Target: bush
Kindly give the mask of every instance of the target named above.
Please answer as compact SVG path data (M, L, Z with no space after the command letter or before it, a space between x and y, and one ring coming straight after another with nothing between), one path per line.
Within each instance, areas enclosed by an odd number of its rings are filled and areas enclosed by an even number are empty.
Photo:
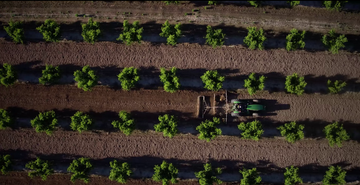
M208 1L208 5L216 5L218 1Z
M6 110L2 109L0 109L0 130L6 129L6 128L11 126L14 122L14 120Z
M60 39L60 25L58 24L53 20L51 20L47 19L41 26L36 28L43 36L44 40L50 42L58 42Z
M332 54L337 54L339 49L343 48L345 47L344 43L348 42L347 38L343 35L336 34L334 30L333 29L329 31L329 35L324 35L322 39L323 44L327 47Z
M161 74L160 76L159 76L162 83L164 83L164 90L167 92L173 93L177 91L180 87L179 79L176 75L176 70L178 70L174 67L170 69L172 70L167 71L165 68L160 68Z
M163 185L168 185L169 183L169 181L173 184L177 183L178 181L177 179L178 169L174 167L172 163L168 163L164 161L163 161L161 165L155 165L154 170L154 174L152 177L153 180L157 182L162 182Z
M129 91L131 89L135 87L136 83L140 80L140 76L138 74L138 69L133 67L125 67L118 76L118 79L121 83L122 89Z
M222 134L222 133L221 129L217 128L216 125L220 124L220 118L213 117L213 121L208 120L202 121L200 125L196 127L196 130L198 130L200 134L198 138L202 140L206 140L208 142L211 140L216 138L217 136Z
M289 93L294 94L301 95L304 91L304 89L307 84L304 79L304 77L299 77L296 72L292 75L290 75L286 77L285 88Z
M132 173L132 171L130 168L129 164L125 162L121 164L116 161L118 160L115 160L110 162L110 167L112 168L110 172L109 179L116 182L125 184L127 180L128 180Z
M346 184L345 178L346 174L346 171L341 169L341 167L339 166L330 166L328 171L326 171L326 175L324 177L323 181L323 185L327 185L342 184Z
M162 33L158 34L162 37L167 37L167 44L168 44L173 46L177 44L177 41L180 37L182 33L180 28L181 26L181 24L179 23L175 25L170 25L167 19L164 24L163 24L161 29L162 31Z
M25 167L32 170L36 170L28 172L28 176L32 178L36 176L37 176L41 177L44 182L47 178L47 176L48 176L54 173L54 171L51 166L49 162L48 161L44 161L39 158L38 157L35 161L31 161L26 164Z
M242 175L243 177L240 184L243 185L255 185L260 184L261 180L262 180L257 171L256 168L251 168L253 169L249 169L239 170L239 171Z
M4 63L3 66L4 67L0 69L0 78L1 84L7 87L14 84L17 79L17 73L14 68L14 67L6 63Z
M117 39L117 40L121 40L128 45L132 44L132 42L136 42L141 43L143 30L143 27L140 27L139 22L140 21L134 21L132 25L127 22L129 21L125 20L123 23L123 30L122 35L121 33Z
M263 1L248 1L252 6L257 7L261 6L262 2Z
M246 123L242 122L238 125L238 129L242 131L243 132L241 134L243 138L248 139L252 139L256 141L258 141L263 133L265 131L262 129L262 125L260 121L256 120L255 121L249 122L245 124Z
M9 26L4 26L4 29L7 33L12 39L15 43L22 43L23 45L24 36L24 32L22 26L22 22L14 22L10 21L9 24Z
M68 167L67 171L73 173L70 180L74 183L76 179L82 180L86 183L90 182L89 181L89 174L91 170L93 167L88 158L82 158L84 157L77 159L73 160L69 167Z
M294 28L290 30L290 34L286 36L286 47L287 51L296 51L294 50L301 48L302 50L305 46L305 42L303 40L306 32L304 31L301 33L299 33L297 29Z
M58 124L58 120L56 118L55 112L53 111L47 111L49 112L39 113L39 115L37 117L30 121L33 128L35 128L36 132L46 132L46 134L51 135L52 135L52 133L55 129Z
M163 1L166 5L173 4L171 3L175 4L179 4L181 2L179 1Z
M249 76L249 78L244 80L245 84L244 85L245 88L247 88L249 94L252 95L256 93L256 91L265 89L264 88L264 83L266 78L265 76L261 76L258 80L257 78L256 80L255 73L251 73Z
M60 70L58 66L55 67L51 65L47 65L46 63L46 67L43 71L42 69L42 77L39 78L39 82L44 85L46 84L50 84L55 83L61 78L61 75Z
M292 167L286 168L286 172L284 174L285 184L283 185L295 185L297 183L303 183L302 179L299 176L299 172L298 174L299 169L295 167L291 166Z
M289 3L291 7L294 7L300 4L300 1L287 1L288 5Z
M162 116L157 117L159 118L157 119L161 122L155 125L154 124L154 128L156 132L163 132L164 137L168 137L171 138L177 134L178 132L177 125L177 121L173 115L170 115L166 114Z
M8 173L12 168L12 164L10 159L10 155L0 155L0 166L2 174L4 174L4 175Z
M304 127L305 126L296 124L296 122L292 121L294 122L287 123L282 126L278 127L277 129L280 131L282 136L285 137L288 142L293 143L296 141L300 140L304 138L304 134L303 131Z
M216 176L221 174L222 172L223 171L219 168L217 168L213 170L211 165L210 163L206 163L205 165L204 163L204 169L203 171L195 172L195 176L199 179L199 184L202 185L213 185L214 183L221 184L222 182L221 180L216 177Z
M253 50L257 48L260 50L263 50L264 48L263 44L266 39L265 35L264 34L263 29L260 28L257 32L256 27L248 27L248 34L244 39L243 41L245 45L249 47L249 49Z
M332 83L331 80L328 80L327 82L328 88L330 93L335 94L339 93L342 89L342 88L346 86L346 82L341 81L337 80L336 81Z
M223 84L221 84L225 81L225 77L218 74L219 73L215 70L211 70L213 71L207 71L200 77L205 85L204 88L209 90L216 91L220 90L221 89Z
M74 73L75 79L73 79L77 82L78 82L77 86L85 91L91 91L91 88L95 86L97 84L97 80L98 78L94 71L90 69L91 68L87 65L88 66L84 66L81 71L79 70L75 71Z
M98 22L92 20L94 19L90 18L87 24L82 24L82 34L81 34L84 40L87 42L94 44L95 41L97 41L101 34L100 26Z
M94 123L90 116L79 111L77 111L71 118L71 123L70 125L71 129L75 131L76 129L80 134L82 131L86 131L90 129Z
M327 8L325 9L332 10L340 11L342 8L348 1L323 1L323 5Z
M339 122L335 122L335 123L327 125L323 130L329 142L329 144L332 148L335 144L339 147L343 146L342 145L342 142L350 139L350 138L346 131L343 127L343 125L338 123Z
M223 34L221 29L214 30L209 24L207 27L207 33L205 39L206 37L206 44L208 44L215 48L218 46L222 46L224 43L225 34L224 33Z
M119 114L120 121L113 121L111 124L115 127L113 128L118 128L127 136L131 134L135 128L135 122L133 118L131 117L130 113L129 113L125 111L120 111Z

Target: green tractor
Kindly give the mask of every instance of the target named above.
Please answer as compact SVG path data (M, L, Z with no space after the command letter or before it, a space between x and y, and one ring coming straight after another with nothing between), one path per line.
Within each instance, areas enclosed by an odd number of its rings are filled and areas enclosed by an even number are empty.
M235 117L246 116L258 116L263 112L266 110L266 106L262 105L259 100L254 99L242 100L236 99L232 99L230 105L231 111L230 109L231 116Z

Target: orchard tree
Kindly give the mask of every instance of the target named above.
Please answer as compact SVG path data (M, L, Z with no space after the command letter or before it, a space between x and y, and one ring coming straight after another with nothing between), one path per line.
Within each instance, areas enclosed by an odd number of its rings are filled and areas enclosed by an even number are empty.
M2 109L0 109L0 130L6 129L7 127L11 127L14 122L14 120L10 114L6 110Z
M25 167L33 171L28 172L28 176L32 178L36 176L37 176L41 177L44 182L47 178L47 176L48 176L54 173L54 171L52 167L48 161L40 160L42 159L38 158L34 161L31 161L26 164Z
M292 8L300 4L300 1L287 1L288 5L289 3Z
M204 169L203 171L195 172L195 176L199 179L199 184L202 185L213 185L214 183L219 184L223 183L222 182L221 180L216 177L216 176L221 174L222 172L222 170L220 168L212 169L212 167L210 163L206 163L205 165L204 163Z
M129 21L125 20L123 23L123 30L122 35L121 33L117 39L118 40L122 40L126 45L130 45L134 42L136 42L141 43L143 30L143 27L140 27L139 21L134 21L132 25L127 22Z
M161 28L162 32L162 33L158 34L162 37L167 37L167 44L168 44L173 46L177 44L177 41L180 37L182 33L180 28L181 26L181 24L179 23L175 25L170 25L170 24L167 19L164 24L163 24Z
M4 26L4 29L7 33L12 39L15 43L22 43L23 45L24 37L24 32L22 26L22 22L19 21L17 22L10 21L9 24L9 26Z
M248 1L252 6L257 7L261 6L263 1Z
M164 85L164 90L167 92L173 93L180 89L180 86L179 79L176 74L176 70L178 70L174 67L172 67L171 70L167 70L164 68L160 68L160 73L161 71L160 77L159 75L161 81Z
M348 1L323 1L323 5L327 8L325 9L332 10L340 11L343 7Z
M225 34L224 33L223 34L221 29L214 30L209 24L207 27L207 33L205 39L206 37L206 44L208 44L215 48L218 46L222 46L224 43Z
M121 83L122 89L128 91L133 88L135 87L136 83L140 80L140 76L138 74L138 69L133 67L125 67L118 76L118 79Z
M247 169L239 170L239 171L242 175L243 178L241 180L240 185L256 185L260 184L262 179L261 178L259 175L259 174L256 169L257 168L253 168L251 169Z
M135 130L135 122L130 113L129 113L125 111L121 111L120 110L119 115L120 120L118 121L113 121L111 124L116 128L120 129L124 134L128 136L129 135Z
M247 88L248 92L250 95L254 95L258 90L263 90L265 86L264 85L265 80L266 78L265 76L261 76L261 77L257 79L255 76L255 73L251 73L249 76L249 78L244 80L244 87Z
M14 84L18 77L14 67L6 63L4 63L3 66L3 68L0 68L0 78L1 84L7 87Z
M294 185L298 183L303 183L303 182L299 175L299 169L293 166L286 168L286 172L284 174L285 184L283 185Z
M330 30L328 35L324 35L322 39L323 44L325 45L332 54L337 54L339 49L343 48L345 47L344 43L348 42L347 38L343 35L336 34L334 30Z
M294 51L300 48L303 49L305 46L304 37L306 32L304 31L301 33L299 33L297 29L293 28L294 29L290 30L290 34L286 36L286 47L287 51Z
M293 122L287 123L282 126L280 126L277 128L280 132L283 137L285 137L288 142L293 143L304 138L304 134L303 132L304 126L302 125L296 124L296 123L294 120Z
M245 124L246 123L242 122L238 125L238 129L242 131L242 133L241 134L244 139L252 139L256 141L258 141L263 133L265 131L262 129L262 125L260 121L256 120L255 121L249 122Z
M339 147L343 146L342 145L342 142L350 139L350 138L346 131L343 127L343 125L338 123L339 122L335 122L335 123L327 125L323 130L329 142L329 144L332 148L335 144Z
M174 4L178 4L181 2L179 1L163 1L166 5Z
M206 140L207 142L211 141L211 140L216 138L217 136L222 134L222 133L221 129L217 128L216 125L220 124L220 118L213 117L213 120L206 120L202 122L201 123L200 125L196 127L196 130L198 130L200 134L198 138L202 140Z
M168 137L171 138L177 134L178 133L177 124L178 122L174 116L172 115L164 114L166 115L160 116L158 117L159 123L154 125L154 128L156 132L163 132L164 137Z
M132 169L131 171L129 164L127 162L121 163L120 163L116 160L110 162L110 167L112 168L110 172L109 179L113 181L115 181L119 183L125 184L127 180L128 180L132 173Z
M93 69L92 71L88 65L86 66L84 66L81 71L79 70L75 71L74 74L75 78L73 79L78 83L77 86L85 91L91 91L91 88L95 86L97 83L98 78Z
M80 133L81 133L88 130L93 126L94 122L90 117L90 116L79 111L77 111L71 118L71 123L70 125L71 129L75 131L76 130Z
M264 48L263 44L266 39L265 35L264 34L263 29L260 28L257 32L256 27L248 27L248 34L244 39L243 41L245 45L249 47L249 49L253 50L257 48L260 50L263 50Z
M169 180L172 184L178 183L177 177L178 171L178 169L174 167L175 166L171 163L167 163L166 161L163 161L161 165L155 165L154 170L154 174L152 177L153 180L157 182L162 182L163 185L167 185L169 184Z
M286 77L285 88L289 93L294 94L301 95L304 91L304 89L307 84L304 79L304 77L299 77L297 73L292 74L294 75L290 75Z
M208 1L208 5L217 5L218 1Z
M39 113L39 115L32 120L31 119L31 124L34 129L35 127L36 132L46 132L47 135L52 135L52 133L55 129L58 124L58 120L56 118L55 112L53 111L49 111L47 112Z
M60 70L58 66L55 67L51 65L47 65L46 63L46 67L43 71L42 69L42 77L39 78L39 82L44 85L48 84L52 84L57 82L61 77L61 75Z
M70 180L74 183L77 179L82 180L86 183L87 183L91 180L89 178L90 172L93 167L88 158L82 158L84 157L78 159L74 159L68 168L67 171L73 173Z
M211 70L213 71L206 71L201 77L202 80L205 85L204 88L209 90L216 91L220 90L222 87L224 80L225 82L225 77L220 75L216 70Z
M92 20L94 19L90 18L87 24L82 24L82 34L81 34L84 40L87 42L94 44L95 41L97 41L101 34L100 26L98 22Z
M43 36L44 40L50 42L58 42L60 39L60 25L53 20L51 20L47 19L41 26L36 28Z
M337 80L333 82L330 81L332 80L328 80L327 82L328 88L330 93L335 94L339 93L346 85L346 82Z
M323 181L321 182L325 185L343 184L346 184L345 178L346 174L346 171L341 169L341 167L339 166L330 166L328 171L326 171L326 176L325 174Z
M0 165L1 171L3 175L7 174L8 172L12 170L12 163L10 159L10 155L0 155Z

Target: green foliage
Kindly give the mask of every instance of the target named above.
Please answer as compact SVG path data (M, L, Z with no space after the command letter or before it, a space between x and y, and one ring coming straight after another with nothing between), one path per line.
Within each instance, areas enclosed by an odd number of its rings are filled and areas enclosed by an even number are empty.
M0 109L0 130L6 129L6 128L11 126L14 122L14 120L6 110L2 109Z
M52 135L52 133L55 129L58 124L58 120L56 118L55 112L53 111L47 111L49 112L39 113L39 115L32 120L31 119L31 124L34 129L35 127L36 132L46 132L46 134L51 135Z
M332 83L331 80L328 80L327 82L328 88L330 92L330 93L335 94L339 93L342 89L342 88L346 86L346 82L341 81L337 80L336 81Z
M286 77L285 88L289 93L294 94L301 95L304 91L304 89L307 84L304 79L304 77L299 77L297 73L292 74L294 75L290 75Z
M76 179L82 180L86 183L90 182L89 181L89 174L91 170L93 167L88 158L82 158L84 157L77 159L73 160L69 167L68 167L67 171L73 173L70 180L74 183Z
M82 131L86 131L88 130L92 127L94 123L90 116L79 111L77 111L71 118L71 123L70 125L71 129L75 131L76 129L80 134Z
M60 39L60 25L58 24L53 20L51 20L47 19L41 26L36 28L43 36L44 40L50 42L58 42Z
M0 166L2 174L4 174L4 175L8 173L12 168L12 164L10 159L10 155L0 155Z
M138 74L138 69L133 67L125 67L118 76L118 79L121 83L122 89L129 91L130 89L135 87L136 83L140 80L140 76Z
M42 77L39 78L39 82L44 85L46 84L50 84L55 83L61 78L61 75L60 70L58 66L55 67L51 65L47 65L46 63L46 67L43 71L42 69Z
M207 33L205 39L206 37L206 44L208 44L215 48L218 46L222 46L224 43L225 34L223 32L222 34L222 29L220 29L214 30L209 24L207 27Z
M264 87L264 83L266 78L265 76L261 76L258 80L257 78L256 80L255 73L251 73L249 76L249 78L244 80L245 84L244 83L244 87L248 89L248 93L251 95L255 94L257 90L263 90L265 86Z
M155 165L154 170L154 174L152 177L153 180L157 182L162 182L162 185L168 185L169 183L169 181L173 184L177 183L178 181L177 179L178 169L174 167L172 163L168 163L164 161L163 161L161 165Z
M287 1L288 5L289 3L291 7L294 7L300 4L300 1Z
M77 82L78 82L77 86L85 91L91 91L91 88L95 86L97 84L97 80L98 78L94 71L90 69L91 68L87 65L88 66L84 66L81 71L79 70L75 71L74 74L75 78L73 79Z
M290 30L290 34L286 36L286 47L287 51L296 51L294 50L301 48L302 50L305 46L305 42L303 40L306 32L304 31L301 33L299 33L297 29L294 28Z
M206 163L205 165L204 163L204 169L203 171L195 172L195 176L199 179L199 184L202 185L213 185L214 183L221 184L222 182L221 180L216 177L216 176L221 174L222 172L223 171L219 168L217 168L213 170L211 165L210 163Z
M324 177L323 182L322 180L323 185L334 185L334 184L338 185L342 184L346 184L345 178L346 174L346 171L341 169L341 167L339 166L330 166L328 171L326 171L326 175Z
M218 1L208 1L208 5L216 5Z
M256 141L258 141L263 133L265 131L262 129L262 125L260 121L256 120L255 121L249 122L245 124L246 123L242 122L238 125L238 129L242 131L243 132L241 134L243 138L248 139L252 139Z
M4 29L7 33L13 40L16 43L22 43L23 45L24 36L24 32L22 26L22 22L16 22L10 21L9 24L9 26L4 26Z
M325 9L332 10L340 11L343 7L348 1L323 1L323 5L327 8Z
M131 171L129 164L126 162L122 163L117 162L117 160L115 160L110 162L110 167L112 168L110 172L109 179L113 181L115 181L119 183L125 184L127 180L128 180L132 173L132 169Z
M98 40L98 39L101 34L100 26L98 22L92 20L92 18L90 18L87 24L82 24L82 34L81 34L84 40L87 42L94 44L94 42Z
M14 84L17 79L17 72L16 72L14 67L6 63L4 63L3 66L3 68L0 68L0 78L1 84L7 87Z
M329 31L329 35L324 35L322 39L323 44L327 47L332 54L337 54L339 49L343 48L345 47L344 43L348 42L347 38L343 35L336 34L334 30L333 29Z
M41 177L44 182L47 178L47 176L48 176L54 173L54 171L51 166L49 162L48 161L44 161L39 158L38 157L35 161L31 161L26 164L25 167L29 169L34 170L29 172L28 171L28 176L32 178L36 176L37 176Z
M238 171L242 174L243 178L242 177L241 181L240 185L256 185L260 184L261 180L262 180L257 171L256 168L251 168L253 169L248 169L240 170Z
M118 128L127 136L131 134L135 128L135 122L134 120L131 116L131 114L125 111L120 111L119 114L120 121L113 121L111 124L115 127L113 128Z
M216 138L217 136L222 134L222 133L221 129L217 128L216 125L220 124L220 118L213 117L213 121L209 120L202 121L200 125L196 127L196 130L198 130L200 134L198 138L202 140L206 140L208 142L211 140Z
M261 6L262 2L263 1L248 1L252 6L257 7Z
M173 93L179 90L180 86L179 79L176 75L176 70L178 70L174 67L170 69L172 70L168 70L168 71L164 68L160 68L160 72L161 72L160 76L159 76L162 83L164 83L164 90L167 92Z
M143 27L140 27L139 22L140 21L134 21L132 25L127 22L129 21L125 20L123 23L123 30L122 35L121 33L117 39L117 40L121 40L128 45L132 44L132 42L136 42L141 43L143 30Z
M257 32L256 27L248 27L248 34L244 39L243 41L245 45L249 47L249 49L253 50L257 48L260 50L263 50L264 48L263 44L266 39L263 29L260 28Z
M173 4L171 3L175 4L179 4L181 2L179 1L163 1L166 5Z
M350 138L346 131L343 127L343 125L338 123L339 122L335 122L335 123L327 125L323 130L329 142L329 144L332 148L335 144L339 147L343 146L342 145L342 142L350 139Z
M162 33L158 34L162 37L167 37L167 44L171 45L173 46L177 44L177 41L179 37L180 37L182 33L180 28L181 26L181 24L179 23L175 25L170 25L167 19L164 24L163 24L161 29L162 31Z
M287 168L286 167L286 172L284 174L285 184L283 185L295 185L297 183L303 183L302 179L300 177L298 171L300 170L297 168L292 166Z
M287 123L282 126L280 126L277 128L280 132L283 137L285 137L288 142L293 143L296 141L300 140L304 138L304 134L303 132L304 126L302 125L298 125L294 120L293 122Z
M220 75L216 70L211 70L213 71L208 70L210 71L206 71L201 77L202 80L205 85L204 88L209 90L216 91L220 90L222 87L224 80L225 82L225 77Z
M157 117L160 123L154 125L154 128L156 132L163 132L164 137L168 137L171 138L177 134L178 133L177 124L178 122L174 116L172 115L165 114L165 115Z

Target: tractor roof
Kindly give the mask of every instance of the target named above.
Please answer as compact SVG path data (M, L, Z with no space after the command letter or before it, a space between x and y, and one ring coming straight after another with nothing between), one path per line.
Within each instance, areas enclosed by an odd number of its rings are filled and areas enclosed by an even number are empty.
M265 109L266 108L262 105L258 104L252 104L248 105L246 109L248 110L255 111L260 111Z

